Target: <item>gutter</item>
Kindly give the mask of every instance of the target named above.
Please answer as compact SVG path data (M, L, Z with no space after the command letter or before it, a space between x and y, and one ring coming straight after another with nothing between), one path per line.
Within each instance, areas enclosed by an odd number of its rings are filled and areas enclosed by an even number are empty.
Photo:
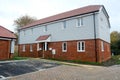
M93 17L94 25L94 34L95 46L95 50L96 62L98 62L98 56L97 51L97 47L96 34L96 28L95 17L95 13L93 13Z

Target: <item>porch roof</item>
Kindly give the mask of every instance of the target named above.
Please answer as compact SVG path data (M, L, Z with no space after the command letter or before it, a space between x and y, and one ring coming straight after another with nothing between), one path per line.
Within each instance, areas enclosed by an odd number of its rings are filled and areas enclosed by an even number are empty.
M39 36L36 40L38 42L46 42L51 40L49 39L51 35L41 35L43 36Z

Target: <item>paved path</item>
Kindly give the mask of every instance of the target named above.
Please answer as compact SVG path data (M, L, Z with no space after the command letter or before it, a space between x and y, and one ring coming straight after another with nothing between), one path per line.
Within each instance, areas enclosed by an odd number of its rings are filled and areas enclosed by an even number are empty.
M18 76L11 78L7 79L10 80L120 80L120 65L116 66L118 65L109 67L93 66L83 65L72 66L66 65L62 65L60 66L56 66L58 67L51 68L41 71L34 72Z

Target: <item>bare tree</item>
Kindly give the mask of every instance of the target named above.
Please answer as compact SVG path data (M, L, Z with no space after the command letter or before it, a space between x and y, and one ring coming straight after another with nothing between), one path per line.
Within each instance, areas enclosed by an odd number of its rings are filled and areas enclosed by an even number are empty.
M18 18L15 20L14 21L14 25L16 26L15 31L17 32L19 28L26 26L26 25L31 23L37 20L35 17L31 17L27 15L23 15L25 16L22 16Z

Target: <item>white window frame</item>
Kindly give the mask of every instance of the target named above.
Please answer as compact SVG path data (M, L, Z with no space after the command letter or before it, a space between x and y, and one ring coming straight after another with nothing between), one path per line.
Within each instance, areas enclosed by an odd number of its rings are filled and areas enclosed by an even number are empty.
M67 42L63 42L62 45L62 52L67 52ZM64 45L65 43L66 45L65 47ZM65 49L66 46L66 50Z
M62 29L65 29L66 27L66 21L63 21L62 24Z
M22 51L25 52L26 50L26 45L22 45Z
M33 50L33 47L31 43L30 45L30 52L34 51Z
M103 53L104 49L104 43L105 42L101 41L101 50Z
M81 17L82 18L77 18L77 20L76 27L80 27L83 26L83 18Z
M85 52L85 45L85 41L78 41L77 44L77 51L80 52ZM84 49L81 48L83 48L84 46ZM83 46L82 44L83 42Z

